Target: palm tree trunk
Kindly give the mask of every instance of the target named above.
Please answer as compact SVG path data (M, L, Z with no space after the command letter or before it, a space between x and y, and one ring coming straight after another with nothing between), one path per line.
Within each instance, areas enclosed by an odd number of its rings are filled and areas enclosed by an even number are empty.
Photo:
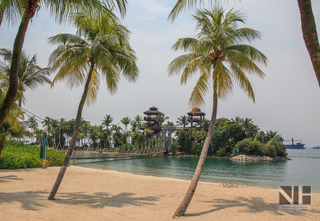
M88 92L89 86L92 78L94 66L94 63L91 59L91 65L87 80L85 86L83 94L80 102L78 108L77 117L76 117L74 130L71 141L68 148L67 153L64 160L58 175L50 194L49 195L48 200L52 200L56 199L54 198L56 194L61 183L67 168L71 156L75 145L79 130L82 115L82 111L85 103Z
M3 152L5 142L6 140L7 135L2 138L4 139L1 139L0 144L0 157L1 159L2 150Z
M315 21L312 9L311 0L298 0L299 9L300 9L301 20L301 24L303 35L303 36L305 43L307 49L317 78L319 86L320 86L320 48Z
M2 106L1 105L0 112L0 126L1 126L10 110L13 103L15 102L18 91L19 82L18 75L20 63L20 59L24 41L25 36L28 26L29 22L32 17L30 17L30 12L29 14L27 9L24 13L15 39L13 49L12 60L9 75L9 88Z
M211 120L208 133L207 134L202 150L198 163L198 164L193 177L186 194L182 202L175 212L173 216L173 218L177 216L181 216L184 215L190 203L195 191L205 162L214 130L215 126L216 119L217 113L217 106L218 102L217 93L217 83L218 82L214 81L213 104L213 108Z

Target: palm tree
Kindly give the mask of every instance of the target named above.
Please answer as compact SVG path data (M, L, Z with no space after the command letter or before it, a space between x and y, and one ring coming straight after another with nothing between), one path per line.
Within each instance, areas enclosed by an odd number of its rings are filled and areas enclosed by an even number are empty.
M127 127L129 123L130 125L131 119L129 117L125 117L121 119L121 123L125 125L125 132L127 132Z
M71 20L69 15L77 12L80 10L86 9L90 10L94 13L104 12L112 17L113 15L109 9L117 7L122 16L124 16L126 12L126 0L105 0L106 4L98 0L84 0L80 1L74 0L46 0L48 1L40 0L18 0L14 1L10 0L1 0L0 9L0 25L2 24L3 18L7 18L9 23L14 23L15 18L21 19L17 34L14 41L11 65L9 75L9 88L5 99L0 109L0 125L3 123L12 105L15 101L18 91L19 82L18 79L18 75L20 64L20 58L26 33L30 21L34 16L36 12L40 10L40 4L42 9L47 9L59 22Z
M249 118L244 118L246 119L241 118L238 116L236 116L235 119L235 121L237 121L241 124L243 131L244 134L246 138L254 137L258 134L259 130L259 127L253 123L253 120Z
M99 127L96 125L92 125L94 126L89 126L88 130L89 134L89 138L91 139L92 143L92 147L96 148L97 147L97 143L96 142L99 138Z
M156 125L161 126L162 126L163 123L168 119L170 118L167 116L164 115L166 114L159 114L157 115L156 115L154 119L155 119L156 123Z
M55 82L66 79L70 87L77 85L81 85L85 82L84 90L78 108L73 135L64 161L61 167L59 174L48 199L53 200L56 193L61 183L63 177L68 165L77 137L83 109L85 102L89 104L95 101L99 87L100 75L104 76L106 79L107 88L112 95L117 91L117 83L119 82L121 75L133 83L138 77L138 69L136 65L136 60L135 53L130 46L128 41L129 31L115 20L109 18L107 14L101 13L83 12L76 16L74 21L78 29L77 35L69 34L59 34L50 38L50 42L54 44L59 44L58 48L50 55L50 62L53 71L58 70L58 71L52 83L52 87Z
M175 127L174 122L167 121L167 123L165 125L166 127L171 128Z
M210 120L206 119L204 119L200 121L199 124L201 129L207 131L208 131L210 124Z
M185 197L180 205L173 216L180 216L184 214L191 200L197 185L208 151L210 143L214 130L216 120L218 99L225 98L232 93L234 82L238 84L249 96L254 101L255 99L252 87L245 73L256 73L260 78L265 75L254 62L261 62L266 64L266 57L260 51L253 47L244 43L245 40L250 41L260 37L259 31L248 28L238 28L238 22L244 23L243 13L240 11L231 10L225 14L224 10L220 5L215 5L212 9L196 10L196 15L193 16L197 23L197 29L199 32L195 38L180 38L172 47L173 50L184 49L188 54L182 55L173 60L168 66L169 75L178 74L182 69L181 84L186 84L187 80L193 75L199 73L200 76L191 94L189 102L193 108L205 104L204 96L208 91L211 80L213 84L213 108L211 120L208 132L203 147L196 170Z
M182 116L178 118L176 122L178 124L176 125L183 126L185 129L185 126L189 124L188 117L186 116Z
M298 0L298 5L300 12L301 23L301 27L305 44L308 51L319 86L320 86L320 47L318 35L316 27L315 19L312 8L311 0ZM168 18L172 21L174 21L178 15L180 13L187 7L195 7L197 3L202 4L206 0L177 0L176 4L170 13ZM212 2L214 0L207 0L208 2Z
M0 127L0 158L2 153L3 148L8 136L11 135L17 135L23 131L24 131L23 128L20 128L20 124L19 120L22 120L24 117L23 112L19 106L15 101L6 117L5 121ZM5 98L5 96L7 92L4 88L0 88L0 104L1 106Z
M113 121L113 117L112 119L111 115L106 115L102 121L104 122L102 123L105 127L106 126L107 129L109 129L109 127Z
M280 143L282 143L284 140L281 134L278 134L278 131L274 131L271 130L267 131L266 130L266 134L270 139L270 140L274 138L274 139Z
M38 127L38 123L35 117L36 116L31 116L33 117L29 117L28 122L27 120L29 128L31 128L34 132Z
M121 132L122 130L122 129L119 125L119 124L115 125L112 125L111 129L113 132L112 138L113 138L114 143L114 147L118 147L120 145L120 141L121 141L123 136Z
M134 120L137 124L137 125L139 128L142 124L143 118L141 116L137 115L134 119Z
M51 84L51 80L46 76L50 76L49 68L42 68L37 65L37 59L35 54L32 58L28 57L22 50L22 53L20 59L20 66L18 72L18 89L21 93L22 97L23 98L19 100L19 104L20 108L23 102L26 89L30 89L34 90L37 86L42 85L46 83ZM0 49L0 54L3 58L4 62L3 62L2 66L4 70L3 72L8 76L9 76L13 54L11 50L5 49Z
M131 130L132 132L136 132L138 129L138 125L136 121L132 121L131 124Z

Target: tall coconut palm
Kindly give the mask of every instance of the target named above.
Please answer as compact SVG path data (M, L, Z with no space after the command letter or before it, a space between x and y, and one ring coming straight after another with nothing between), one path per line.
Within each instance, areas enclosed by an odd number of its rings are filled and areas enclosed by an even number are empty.
M109 128L109 127L113 121L113 117L112 119L111 115L106 115L102 121L104 122L102 123L108 130Z
M235 83L239 85L249 96L254 101L255 99L252 87L245 73L255 73L261 78L265 75L254 62L261 62L266 64L266 57L260 51L253 47L243 43L247 40L250 41L260 37L259 31L248 28L239 28L237 23L244 23L244 14L240 11L231 10L225 14L223 7L216 5L211 9L197 10L193 17L197 22L197 29L199 32L195 38L181 38L171 47L174 50L182 49L189 53L175 58L168 66L169 75L178 74L182 71L181 84L185 84L190 77L196 74L201 74L191 94L189 101L192 107L197 107L205 104L204 95L208 92L210 83L212 82L213 90L213 108L211 120L208 132L203 147L196 170L185 197L180 205L173 216L180 216L184 214L192 198L201 174L214 130L217 112L218 99L226 98L232 91Z
M142 125L143 117L142 117L138 115L134 118L134 120L137 124L138 128L139 127Z
M9 111L17 96L19 83L18 79L18 75L20 63L20 58L26 33L30 21L34 16L36 12L43 9L47 10L60 22L69 20L69 15L83 9L88 9L95 13L102 12L102 11L111 16L114 14L108 9L115 8L119 9L122 16L124 16L126 12L126 6L127 0L106 0L103 2L99 0L84 0L80 1L76 0L14 0L16 1L8 0L1 0L0 9L0 25L2 24L3 18L7 19L9 23L13 23L17 20L21 19L20 23L13 47L12 59L9 76L10 79L8 92L2 106L0 108L0 125L4 122L5 118Z
M178 118L176 122L178 124L176 125L183 126L185 129L185 126L189 124L188 117L186 116L182 116Z
M300 11L301 25L303 36L304 41L310 57L316 77L318 81L320 87L320 46L319 42L318 33L316 27L315 19L312 8L311 0L298 0L298 6ZM197 3L202 4L205 2L212 2L217 0L177 0L176 4L170 13L168 18L172 21L174 21L180 12L181 13L186 7L196 7Z
M100 76L105 77L108 90L113 95L117 90L117 85L120 80L121 75L133 83L138 78L138 69L136 65L136 60L135 53L128 43L129 31L124 27L104 13L83 12L79 14L73 19L78 29L77 35L69 34L59 34L50 38L50 42L54 44L59 44L58 48L50 55L50 63L53 71L58 71L52 83L52 87L58 81L67 80L68 85L72 88L73 86L85 84L83 93L78 108L73 135L64 161L61 167L59 174L48 199L52 200L56 194L68 165L77 137L83 109L85 101L88 105L96 100L97 93L99 88Z
M125 125L125 132L127 132L127 127L129 123L130 125L131 119L129 117L125 117L121 119L121 123Z
M22 97L23 98L19 100L19 104L20 108L25 98L24 95L26 89L30 89L34 90L37 86L42 85L46 83L51 84L51 80L47 77L50 75L49 68L42 68L37 65L37 58L35 54L33 57L28 56L22 51L20 59L20 66L18 72L18 89L21 93ZM13 55L12 51L7 49L0 49L0 54L3 58L3 66L4 72L8 77L10 73L11 63Z

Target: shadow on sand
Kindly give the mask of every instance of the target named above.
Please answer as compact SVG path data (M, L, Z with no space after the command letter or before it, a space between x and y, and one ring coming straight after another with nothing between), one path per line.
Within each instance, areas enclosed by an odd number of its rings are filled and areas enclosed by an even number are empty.
M8 181L12 180L23 180L21 178L17 178L19 177L15 175L8 175L6 176L0 176L0 183L10 182Z
M36 211L41 208L45 208L51 206L48 204L54 203L66 205L86 205L93 208L114 207L123 207L127 205L139 206L144 205L153 205L155 201L159 200L159 198L151 196L141 197L134 197L135 193L129 193L125 192L115 195L110 195L109 193L101 192L90 194L83 193L79 192L73 193L63 193L57 194L57 200L51 201L47 200L49 193L45 192L23 191L24 192L4 193L0 193L0 204L17 202L21 203L23 209L28 210L32 210Z
M259 197L253 197L247 198L243 197L239 197L235 200L219 199L215 199L211 201L203 201L201 202L213 204L212 205L213 208L209 210L196 213L185 214L185 216L199 216L215 212L221 210L233 207L237 207L242 208L241 212L246 213L257 213L270 212L274 214L272 215L283 216L285 212L286 213L290 214L301 215L305 214L305 212L288 212L280 211L279 208L279 204L277 203L268 203L264 202L263 198ZM311 210L311 212L320 213L320 211Z

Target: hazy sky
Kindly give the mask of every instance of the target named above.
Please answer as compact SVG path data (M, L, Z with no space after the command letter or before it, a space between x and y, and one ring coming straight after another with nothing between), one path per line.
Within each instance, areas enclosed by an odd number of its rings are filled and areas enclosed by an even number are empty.
M240 89L235 88L233 95L218 104L218 117L234 118L236 116L251 118L262 130L270 130L277 131L286 139L300 139L309 147L320 145L320 91L302 36L299 11L297 1L287 0L244 0L240 1L224 1L220 4L229 9L233 7L245 10L247 15L246 26L262 32L262 39L251 44L264 53L268 58L268 67L260 66L266 75L264 80L254 76L250 76L250 80L254 88L256 99L255 105ZM118 92L112 96L107 92L104 82L102 80L97 102L89 107L84 107L83 118L94 124L100 124L105 114L110 114L114 119L114 123L119 123L122 118L128 116L132 118L137 115L141 115L152 106L158 107L160 111L170 117L169 121L176 122L177 118L191 111L187 101L198 77L193 78L184 86L180 86L180 75L168 78L167 65L182 52L174 52L169 49L179 37L194 37L195 23L192 18L193 10L185 10L172 25L167 19L168 15L176 1L172 0L129 0L128 11L123 23L131 32L131 45L137 54L140 73L138 81L134 83L128 83L125 79L120 82ZM65 83L61 82L50 89L49 85L42 86L33 91L27 91L25 95L27 100L23 107L42 118L48 116L55 119L64 118L68 120L75 118L83 87L71 90L65 88ZM47 43L47 38L60 33L70 33L75 34L75 27L68 25L58 25L48 13L40 9L31 22L28 29L24 45L25 52L30 55L38 54L38 64L42 67L47 66L48 57L55 48ZM12 48L18 25L8 26L5 21L0 28L0 48ZM320 1L312 1L313 9L318 27L320 26ZM206 98L206 106L200 108L210 117L212 110L212 95L208 94ZM51 77L53 80L54 72Z

